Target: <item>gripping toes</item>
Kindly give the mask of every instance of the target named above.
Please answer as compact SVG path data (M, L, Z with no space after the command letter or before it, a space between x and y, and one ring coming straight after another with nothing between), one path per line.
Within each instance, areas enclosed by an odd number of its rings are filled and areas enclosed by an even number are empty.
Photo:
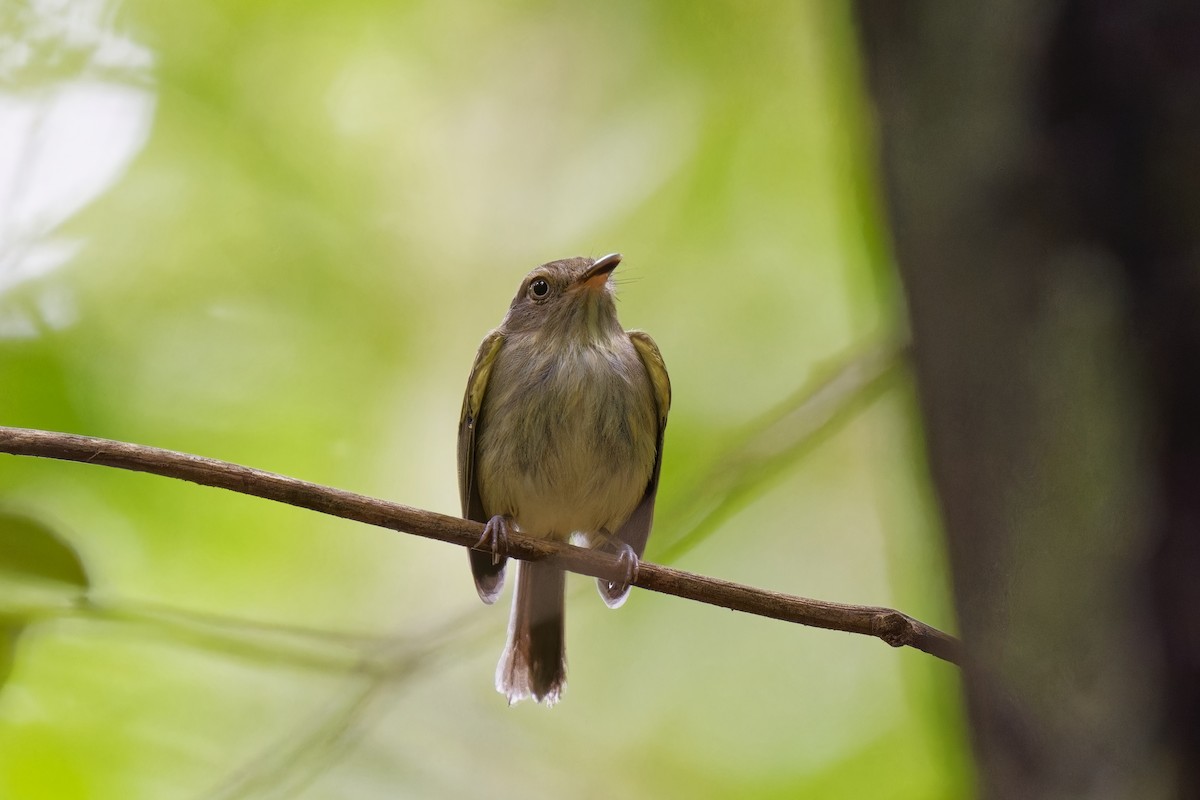
M623 580L619 582L612 582L602 578L597 580L599 592L605 603L611 608L618 608L624 603L628 596L631 586L637 581L639 566L639 558L631 546L624 542L610 540L606 549L614 553L623 572Z
M475 548L469 551L470 562L476 587L481 600L488 604L494 603L498 598L504 583L508 538L512 523L509 518L498 515L493 517L485 524L483 533Z
M489 519L485 525L483 533L476 547L491 550L492 566L500 566L507 558L508 539L511 529L510 519L502 515L495 515Z

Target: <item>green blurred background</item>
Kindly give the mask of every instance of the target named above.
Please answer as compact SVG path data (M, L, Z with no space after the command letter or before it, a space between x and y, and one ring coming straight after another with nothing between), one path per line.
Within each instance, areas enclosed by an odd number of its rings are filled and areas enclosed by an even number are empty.
M478 340L499 321L525 271L551 258L621 251L621 320L653 333L670 368L675 392L650 560L759 586L829 600L895 606L940 628L954 628L909 381L898 361L904 325L874 186L870 129L849 7L841 2L678 3L214 2L8 0L0 21L0 423L108 437L207 455L456 515L454 449L461 395ZM973 787L954 667L868 638L803 628L643 592L611 614L585 578L573 578L568 606L569 689L558 707L507 706L491 685L508 609L479 604L460 549L188 484L97 467L0 456L0 676L0 798L769 797L962 798Z

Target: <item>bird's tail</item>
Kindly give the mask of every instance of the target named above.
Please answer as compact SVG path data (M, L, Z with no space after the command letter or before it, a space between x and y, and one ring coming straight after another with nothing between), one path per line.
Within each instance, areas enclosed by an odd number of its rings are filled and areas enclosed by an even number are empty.
M510 705L530 696L537 702L545 701L548 707L558 701L566 679L564 619L565 571L547 564L526 561L519 565L518 579L512 607L507 643L497 667L495 688L508 698Z

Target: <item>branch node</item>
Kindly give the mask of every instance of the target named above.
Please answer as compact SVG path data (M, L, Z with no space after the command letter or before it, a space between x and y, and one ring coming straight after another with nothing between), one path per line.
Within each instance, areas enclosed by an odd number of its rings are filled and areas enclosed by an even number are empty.
M890 611L876 616L872 623L872 634L883 640L892 647L900 647L908 645L914 641L915 635L914 626L911 619L902 613L894 611Z

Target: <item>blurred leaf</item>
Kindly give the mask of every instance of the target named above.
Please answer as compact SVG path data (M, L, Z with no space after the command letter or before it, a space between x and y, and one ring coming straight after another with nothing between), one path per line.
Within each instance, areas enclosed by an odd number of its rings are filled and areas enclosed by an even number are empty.
M77 593L87 589L90 584L86 570L76 550L53 530L38 520L10 513L0 512L0 575L3 579L5 593L16 583L23 582L42 587L58 585L59 590L72 590Z
M37 520L16 514L0 512L0 688L5 684L12 670L18 641L30 621L33 610L46 607L47 602L72 600L80 596L89 586L87 573L75 549L50 528Z
M16 646L19 638L24 629L23 625L8 622L0 623L0 690L6 683L11 673L15 659Z

